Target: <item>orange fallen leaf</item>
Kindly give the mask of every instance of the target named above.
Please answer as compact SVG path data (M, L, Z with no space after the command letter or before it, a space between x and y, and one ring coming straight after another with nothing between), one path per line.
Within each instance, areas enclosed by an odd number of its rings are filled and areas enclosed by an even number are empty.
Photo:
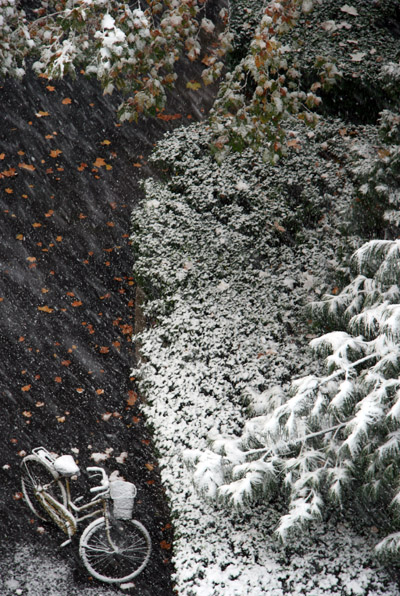
M49 116L49 112L40 110L41 111L39 111L34 115L39 118Z
M114 222L108 221L110 222L106 222L106 225L109 227L113 227L115 226Z
M78 300L76 300L71 303L71 305L74 307L78 307L82 305L82 301Z
M46 136L45 134L45 139L51 139L55 137L51 134L47 134Z
M141 168L142 166L142 164L138 163L133 163L133 166L137 168Z
M16 492L15 494L14 492L13 499L15 500L19 500L23 499L23 493L21 492Z
M108 353L110 349L106 346L102 346L101 348L100 346L100 353L104 354Z
M22 414L23 416L28 418L32 417L32 413L29 411L23 411Z
M136 392L132 390L129 390L128 392L129 398L128 396L127 402L128 406L133 406L136 402L138 397Z
M34 171L36 168L32 164L20 163L18 165L19 168L28 170L29 171Z
M4 153L0 153L0 160L4 160L5 158L5 153L3 152Z
M50 85L47 85L46 88L49 92L53 92L55 91L55 87Z
M58 157L62 152L62 150L57 149L50 151L50 156L54 158Z
M5 189L5 192L8 194L12 194L14 192L13 189L12 189L8 187L8 188Z
M32 224L32 227L37 228L41 227L43 225L40 223L36 222Z
M25 337L21 336L19 338L19 342L23 342L25 339Z
M99 396L100 395L104 393L104 390L102 389L97 389L96 392Z
M54 378L55 382L60 383L62 382L62 378L58 376L57 376Z
M166 541L164 540L160 542L160 547L164 550L170 550L172 547L172 545Z
M42 401L37 401L35 405L36 407L41 408L39 407L44 407L45 403Z
M82 171L89 166L88 165L88 164L84 162L81 162L80 166L77 167L78 171Z
M47 217L47 218L52 216L54 214L54 210L50 209L46 214L45 212L45 217Z
M22 391L24 392L28 392L31 388L31 384L27 384L29 385L26 385L22 387L21 388Z
M26 260L28 260L30 262L35 262L36 260L36 258L32 256L28 256Z
M82 213L79 214L79 219L83 219L87 218L87 215L86 215Z
M101 167L106 165L106 163L104 159L100 157L98 157L93 164L96 167Z
M57 236L56 239L57 242L61 242L63 237L61 236Z
M84 389L80 387L75 390L79 393L81 393L85 390Z
M71 363L71 361L69 360L62 360L61 363L61 365L65 366L69 366Z
M154 469L154 465L149 463L146 463L145 466L149 471L153 471Z
M64 423L66 419L65 416L58 416L56 417L58 422L60 423Z
M52 313L54 310L55 309L48 307L50 306L44 305L46 306L39 306L38 309L40 311L48 313Z
M112 142L106 139L102 141L101 144L102 145L110 145L111 143Z
M72 102L71 98L67 97L68 98L64 98L61 103L64 105L68 105L72 103Z

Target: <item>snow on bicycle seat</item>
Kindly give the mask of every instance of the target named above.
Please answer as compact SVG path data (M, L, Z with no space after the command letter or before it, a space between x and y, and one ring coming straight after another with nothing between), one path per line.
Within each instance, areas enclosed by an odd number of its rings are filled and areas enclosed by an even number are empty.
M70 477L75 475L79 475L80 470L76 463L71 455L64 455L57 458L54 462L54 469L62 476L66 477Z

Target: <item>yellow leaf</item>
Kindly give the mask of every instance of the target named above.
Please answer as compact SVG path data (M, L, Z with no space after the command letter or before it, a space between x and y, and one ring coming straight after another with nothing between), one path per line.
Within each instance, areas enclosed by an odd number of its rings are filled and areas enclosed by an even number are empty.
M196 81L190 81L186 83L186 87L191 90L197 90L201 88L201 83L200 83Z
M49 116L49 112L40 110L40 111L35 114L38 118Z

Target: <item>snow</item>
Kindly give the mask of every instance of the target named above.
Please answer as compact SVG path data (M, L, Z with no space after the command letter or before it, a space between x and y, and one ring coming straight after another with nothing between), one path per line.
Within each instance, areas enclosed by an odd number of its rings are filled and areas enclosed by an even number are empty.
M351 180L340 178L341 163L320 156L320 145L325 142L339 154L347 152L352 141L342 136L343 122L324 123L314 136L306 135L301 125L294 127L302 146L301 154L293 150L278 168L270 168L251 152L226 158L219 166L208 155L209 136L203 125L177 130L159 143L154 159L171 177L163 184L152 179L145 182L146 200L132 215L136 272L150 295L144 311L156 323L140 335L142 362L133 373L148 401L142 408L153 429L162 480L169 501L175 530L174 555L176 588L180 596L293 595L301 594L396 595L399 590L372 557L375 535L366 531L362 537L343 520L326 517L289 545L280 544L275 534L285 507L284 499L270 503L260 500L246 506L251 483L257 483L258 467L249 466L239 482L242 496L239 511L203 497L224 493L231 496L220 472L239 449L235 443L247 419L250 394L255 413L268 409L269 399L279 406L282 387L287 389L293 376L303 377L315 370L314 360L307 348L310 330L302 316L304 306L334 286L338 252L344 239L336 233L336 226L342 221L355 190ZM306 196L315 215L303 214L297 181L307 180ZM358 236L348 236L345 240L347 250L361 245ZM321 507L316 494L310 503L310 515ZM316 164L312 179L306 168L308 162ZM210 442L221 445L217 454L209 449Z

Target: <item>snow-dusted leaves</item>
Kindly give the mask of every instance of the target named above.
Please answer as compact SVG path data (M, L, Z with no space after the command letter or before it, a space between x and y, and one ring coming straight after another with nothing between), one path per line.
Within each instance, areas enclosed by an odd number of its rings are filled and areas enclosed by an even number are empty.
M348 499L347 487L359 487L373 501L383 495L393 494L393 507L399 507L398 478L398 454L400 450L400 350L399 257L399 240L389 241L371 241L360 248L352 258L358 273L353 281L338 294L326 296L310 310L315 313L334 315L337 326L343 328L311 340L311 347L317 356L324 357L327 370L326 376L309 375L292 381L291 392L283 403L273 401L261 408L262 396L267 403L277 392L258 394L253 389L248 396L255 402L254 417L245 424L241 436L213 438L207 458L212 458L211 452L218 454L218 478L213 491L214 496L240 507L256 499L270 497L280 484L288 494L288 513L283 516L277 529L278 534L283 540L312 520L321 517L327 500L345 506ZM382 541L378 548L379 552L398 547L400 536L395 534ZM197 487L201 482L199 462L207 456L196 453L197 463L192 459Z

